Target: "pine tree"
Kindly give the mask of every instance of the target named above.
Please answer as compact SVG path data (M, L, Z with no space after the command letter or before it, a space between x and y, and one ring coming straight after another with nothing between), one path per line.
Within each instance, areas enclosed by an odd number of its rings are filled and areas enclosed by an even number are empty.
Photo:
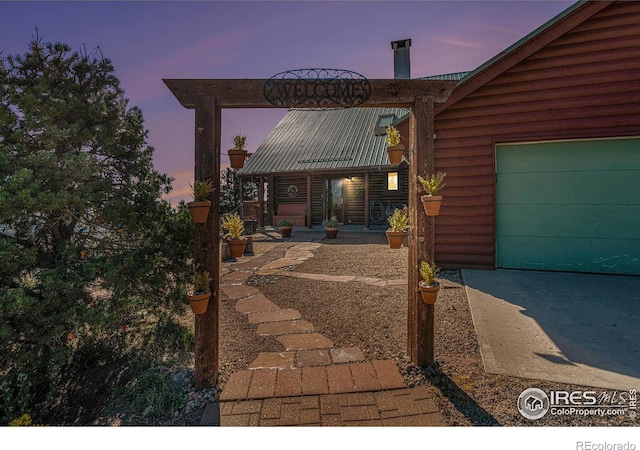
M105 359L117 358L131 342L127 337L147 329L153 330L158 320L187 304L182 294L188 274L188 258L192 253L191 225L185 205L175 212L161 196L171 191L171 178L153 169L153 148L147 145L142 113L137 107L129 107L110 60L98 52L71 51L68 45L33 39L24 55L0 56L0 280L0 338L3 342L0 361L0 421L6 421L54 398L78 366L103 363Z

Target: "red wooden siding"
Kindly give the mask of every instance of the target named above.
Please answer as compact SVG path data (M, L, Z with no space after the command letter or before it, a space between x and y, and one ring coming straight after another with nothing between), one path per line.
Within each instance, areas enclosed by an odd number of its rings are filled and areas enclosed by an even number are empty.
M553 139L605 137L640 135L640 2L622 2L611 5L436 115L435 170L447 172L442 211L436 222L436 260L442 267L495 267L495 174L494 163L496 143Z

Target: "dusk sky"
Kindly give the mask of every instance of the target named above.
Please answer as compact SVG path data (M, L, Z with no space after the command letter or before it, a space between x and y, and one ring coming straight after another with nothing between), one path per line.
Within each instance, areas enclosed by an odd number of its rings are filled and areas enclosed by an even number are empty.
M208 1L18 2L0 1L0 50L5 55L26 53L28 43L36 33L46 42L65 42L75 51L83 46L89 50L99 47L105 57L111 59L130 104L142 109L149 134L148 141L155 149L154 165L156 169L175 178L170 199L174 204L181 199L190 200L189 185L193 179L194 149L194 112L182 107L162 82L162 78L267 78L284 70L319 67L353 70L369 78L393 78L393 56L390 41L411 38L411 76L415 77L472 70L511 45L571 5L574 1L328 1L321 2L301 1ZM223 152L230 148L233 134L247 134L247 150L253 152L284 115L283 109L223 110L222 141ZM223 167L229 164L223 156Z

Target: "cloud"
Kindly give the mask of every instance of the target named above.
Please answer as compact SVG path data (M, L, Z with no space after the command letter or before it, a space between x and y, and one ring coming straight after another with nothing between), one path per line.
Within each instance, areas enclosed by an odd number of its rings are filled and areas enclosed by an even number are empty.
M453 39L444 37L434 39L438 42L441 42L445 44L462 47L469 48L481 48L484 46L480 42L474 41L466 41L457 39Z

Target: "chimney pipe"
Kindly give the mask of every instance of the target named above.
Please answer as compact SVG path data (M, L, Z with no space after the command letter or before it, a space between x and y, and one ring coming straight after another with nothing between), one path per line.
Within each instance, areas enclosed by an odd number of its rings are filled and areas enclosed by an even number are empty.
M410 53L411 39L405 39L403 40L395 41L391 42L391 46L394 51L394 79L411 79L410 70Z

